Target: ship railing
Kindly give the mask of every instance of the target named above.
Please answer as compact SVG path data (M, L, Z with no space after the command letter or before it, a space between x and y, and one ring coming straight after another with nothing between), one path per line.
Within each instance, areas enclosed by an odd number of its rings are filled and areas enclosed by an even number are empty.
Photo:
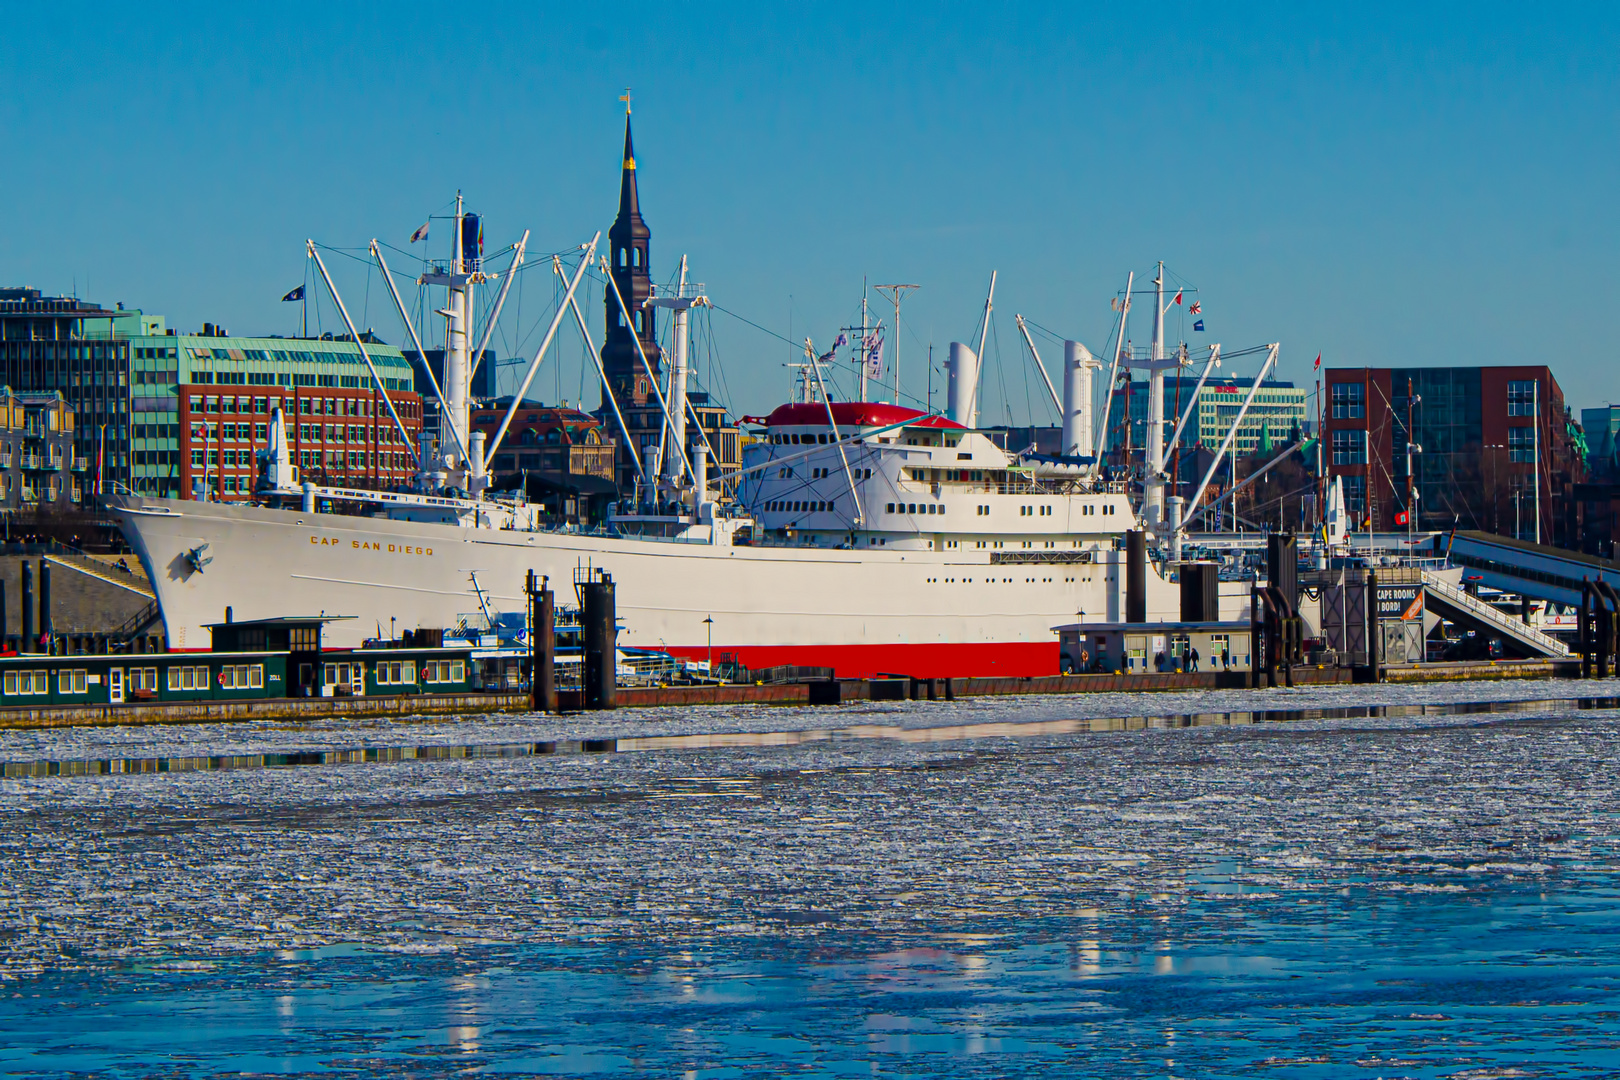
M705 296L705 287L703 283L687 283L683 285L677 284L666 285L652 284L649 296L655 299L695 299Z

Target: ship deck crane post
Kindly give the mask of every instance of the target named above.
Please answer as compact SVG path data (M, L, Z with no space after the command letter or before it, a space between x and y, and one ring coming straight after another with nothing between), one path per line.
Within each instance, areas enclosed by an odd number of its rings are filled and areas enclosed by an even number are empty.
M1272 343L1268 348L1267 358L1258 372L1244 401L1226 434L1218 451L1188 504L1195 512L1203 495L1222 460L1231 448L1247 411L1254 400L1266 376L1278 359L1280 343ZM1179 561L1182 536L1185 530L1185 521L1176 523L1170 534L1172 561Z
M637 477L643 474L641 458L608 379L599 353L590 334L587 323L578 306L577 298L570 296L568 301L589 354L599 375L604 395L613 413L621 436L634 464ZM562 268L560 258L554 255L552 259L554 272L559 279L566 280L566 275Z
M653 393L659 405L664 421L663 431L673 434L673 423L670 410L659 381L653 370L642 346L639 334L632 334L631 337ZM612 267L606 258L598 256L601 271L613 293L621 315L628 326L636 325L631 313L612 273ZM647 480L647 498L656 497L656 471L659 463L655 460L652 464L643 463ZM690 465L686 457L684 446L677 442L674 449L680 454L686 472L691 473Z
M686 420L688 409L687 383L689 376L689 313L691 308L705 306L708 302L701 284L689 285L687 281L687 256L682 255L678 283L673 292L661 294L656 286L642 307L669 308L673 314L673 363L670 371L668 432L671 440L684 451L680 458L670 455L665 458L665 481L673 489L678 490L687 479L697 480L684 453L686 438Z
M1122 300L1116 301L1119 306L1119 321L1116 336L1116 343L1107 381L1104 390L1104 406L1099 425L1094 430L1098 445L1094 446L1096 460L1093 465L1093 472L1100 474L1108 437L1108 423L1125 340L1126 324L1130 310L1134 279L1134 271L1130 271Z
M313 239L306 241L309 257L314 260L350 335L361 355L405 445L410 445L409 434L396 410L392 399L366 348L365 342L361 339L330 275L316 248Z
M601 235L599 230L587 246L578 268L554 316L543 340L529 364L520 385L503 417L479 467L479 474L484 476L501 445L513 419L522 402L527 391L545 356L568 309L568 304L590 266L591 259Z
M1164 333L1164 263L1159 261L1153 291L1155 297L1153 333L1149 355L1144 358L1129 357L1125 359L1130 367L1147 371L1149 388L1144 446L1143 501L1140 514L1149 526L1163 529L1168 519L1165 500L1164 373L1171 368L1179 369L1184 362L1179 350L1173 358L1165 356Z

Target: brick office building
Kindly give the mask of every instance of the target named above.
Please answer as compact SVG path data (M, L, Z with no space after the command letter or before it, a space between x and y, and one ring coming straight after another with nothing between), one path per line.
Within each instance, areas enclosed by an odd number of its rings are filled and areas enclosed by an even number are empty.
M182 383L178 393L180 438L179 491L236 502L250 498L257 472L257 453L266 448L272 411L282 408L291 457L302 477L316 483L384 490L411 482L416 470L415 451L402 440L378 391L343 388L301 387L256 388ZM422 399L413 392L390 392L389 396L413 443L419 442L422 420Z
M1358 528L1399 531L1408 527L1396 518L1408 510L1408 487L1415 491L1415 528L1424 530L1471 529L1536 539L1538 514L1542 542L1575 548L1579 531L1575 485L1584 479L1584 463L1578 444L1578 432L1561 389L1546 365L1520 366L1437 368L1331 368L1326 371L1323 421L1328 475L1342 477L1347 511Z

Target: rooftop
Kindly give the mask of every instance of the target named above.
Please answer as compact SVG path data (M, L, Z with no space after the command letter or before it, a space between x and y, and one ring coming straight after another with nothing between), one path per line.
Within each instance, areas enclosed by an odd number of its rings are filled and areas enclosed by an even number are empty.
M964 430L963 426L942 416L932 415L916 409L879 402L833 402L829 405L816 403L795 403L780 405L765 419L744 417L744 422L763 423L768 426L826 426L830 409L833 421L839 426L856 428L885 427L915 421L911 426L927 428L944 428Z

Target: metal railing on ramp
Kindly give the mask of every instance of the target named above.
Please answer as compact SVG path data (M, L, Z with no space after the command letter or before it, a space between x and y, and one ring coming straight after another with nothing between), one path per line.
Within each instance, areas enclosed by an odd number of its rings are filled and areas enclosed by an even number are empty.
M1507 614L1460 589L1453 587L1431 572L1423 571L1423 583L1428 596L1478 622L1490 627L1496 632L1539 654L1561 659L1570 655L1570 650L1564 643Z

